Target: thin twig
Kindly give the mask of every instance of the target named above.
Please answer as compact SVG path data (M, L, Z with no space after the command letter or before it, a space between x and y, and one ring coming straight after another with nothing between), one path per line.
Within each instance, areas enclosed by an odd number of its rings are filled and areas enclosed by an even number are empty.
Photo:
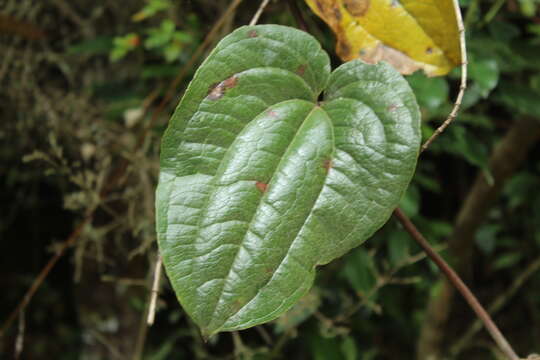
M501 7L505 4L505 0L497 0L487 12L484 18L481 23L482 26L487 24L492 21L499 11Z
M250 22L249 25L251 26L255 25L258 21L262 13L268 4L270 0L262 0L260 5Z
M159 291L159 286L161 278L162 259L161 255L158 255L155 266L153 282L151 293L150 303L148 312L147 323L149 326L153 325L155 317L156 305L158 295Z
M120 352L111 341L107 339L107 337L103 335L98 331L91 328L90 327L87 331L100 343L106 347L109 352L112 356L112 357L120 360L124 359L124 358Z
M394 212L394 216L398 219L405 229L410 235L423 249L431 259L445 275L452 284L461 294L484 325L496 343L509 360L518 360L520 359L515 352L504 336L493 321L490 316L479 302L475 296L459 276L432 247L407 216L398 207Z
M260 326L256 326L255 329L259 334L266 344L271 345L272 345L273 342L271 337L262 325L258 325Z
M456 117L461 106L464 93L467 87L467 58L465 34L465 29L458 0L453 0L454 9L459 33L459 37L461 57L461 80L458 94L451 112L446 119L435 131L427 141L421 146L421 152L425 151L431 144L451 123Z
M89 224L93 216L93 211L92 209L72 232L65 242L63 242L54 256L49 261L34 280L32 284L22 299L3 324L0 330L0 338L4 335L6 331L17 317L26 307L49 273L58 261L63 255L66 250L74 244L76 240L82 232L87 224Z
M22 311L19 317L18 332L17 337L15 343L15 360L19 359L22 353L24 345L25 323L25 313L26 312Z
M142 359L147 336L148 331L149 327L147 322L150 305L150 300L146 305L139 321L138 332L136 342L135 342L133 354L131 360L140 360ZM151 290L154 280L155 271L154 266L148 269L146 277L146 283L145 287Z
M523 272L516 277L507 291L501 294L492 302L488 308L488 312L492 315L498 312L519 290L533 274L540 270L540 257L539 257L527 266ZM481 328L481 323L477 318L465 333L452 347L450 351L452 355L456 356L465 348L467 344Z

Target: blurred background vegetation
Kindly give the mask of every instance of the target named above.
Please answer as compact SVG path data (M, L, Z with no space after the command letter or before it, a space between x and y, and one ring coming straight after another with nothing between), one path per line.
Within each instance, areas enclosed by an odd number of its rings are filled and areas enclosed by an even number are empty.
M196 67L217 41L236 27L247 24L259 5L259 1L199 0L0 0L0 281L1 327L50 258L56 255L60 258L28 306L0 338L0 359L283 359L501 359L491 339L476 323L471 311L393 219L362 247L320 269L315 287L296 307L275 322L234 334L220 334L206 344L180 307L166 280L162 282L155 323L150 329L145 323L156 252L153 202L158 169L159 141L167 121ZM416 175L401 207L466 280L521 355L540 351L540 136L540 0L469 0L461 2L467 28L470 84L459 119L421 157ZM427 78L419 72L408 77L421 105L426 139L448 114L459 83L458 69L445 78ZM296 2L312 34L320 40L337 66L332 33L301 1ZM297 26L287 0L272 0L259 22Z

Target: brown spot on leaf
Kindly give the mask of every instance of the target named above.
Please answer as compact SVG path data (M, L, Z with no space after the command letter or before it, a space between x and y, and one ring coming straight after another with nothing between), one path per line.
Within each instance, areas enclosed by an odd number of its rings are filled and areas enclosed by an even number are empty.
M321 13L325 11L324 10L322 3L318 0L315 1L318 8Z
M370 0L344 0L344 5L348 12L352 15L358 17L364 16L368 10L370 6Z
M331 159L325 159L323 163L323 167L325 168L327 172L333 167L333 164Z
M276 111L270 110L267 112L268 116L269 116L273 118L277 118L278 117L278 113Z
M210 90L208 94L208 98L211 100L217 100L221 98L227 90L237 85L238 79L235 75L234 75L221 82L216 85L211 86Z
M299 76L303 76L305 72L307 65L305 64L300 65L297 69L296 72Z
M398 105L394 104L390 104L392 105L388 106L387 110L391 112L392 112L398 108Z
M265 193L267 189L268 185L267 184L262 182L256 181L256 185L257 189L263 193Z
M235 75L232 76L222 82L225 89L229 89L235 86L236 86L238 79Z
M430 47L429 46L426 50L427 55L428 54L432 54L433 53L433 49Z
M334 15L338 22L342 20L342 16L341 11L339 7L334 7L334 10L333 8Z
M248 32L248 36L251 38L254 38L258 36L258 34L256 30L252 30Z

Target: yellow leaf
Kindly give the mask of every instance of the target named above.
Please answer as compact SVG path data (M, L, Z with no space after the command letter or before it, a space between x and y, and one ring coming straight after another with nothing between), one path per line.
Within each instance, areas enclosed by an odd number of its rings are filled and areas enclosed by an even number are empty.
M446 74L454 67L460 64L461 58L457 22L452 0L305 0L311 9L328 24L335 33L337 38L336 52L343 61L359 58L371 64L383 60L387 61L403 74L409 74L421 68L430 76L437 76Z

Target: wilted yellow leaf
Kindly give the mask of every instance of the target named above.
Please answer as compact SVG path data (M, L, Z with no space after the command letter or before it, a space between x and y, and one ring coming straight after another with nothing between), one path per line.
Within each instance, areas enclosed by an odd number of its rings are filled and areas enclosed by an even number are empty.
M337 36L336 53L345 61L359 58L369 63L376 63L381 60L387 61L404 74L409 74L421 68L430 76L446 75L452 68L460 64L461 58L457 22L452 0L305 0L311 9L328 24Z

